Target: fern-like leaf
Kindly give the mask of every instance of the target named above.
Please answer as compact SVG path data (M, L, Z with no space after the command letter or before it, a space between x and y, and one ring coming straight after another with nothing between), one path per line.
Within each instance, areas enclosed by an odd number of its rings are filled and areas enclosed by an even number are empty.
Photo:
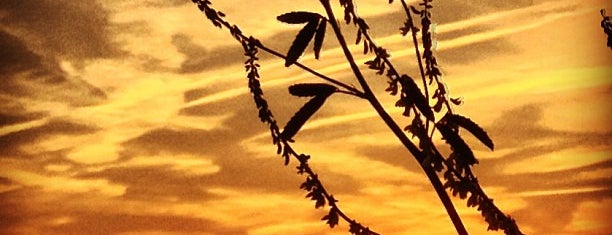
M338 90L335 86L324 83L308 83L306 84L296 84L292 85L287 89L289 89L289 93L295 96L302 97L310 97L322 95L328 95Z
M477 124L470 119L456 114L447 114L444 119L452 125L456 125L465 129L468 131L490 149L493 150L494 148L494 143L485 131Z
M298 33L289 50L286 57L285 66L287 67L291 65L296 62L298 58L302 55L310 41L311 41L315 33L318 23L318 19L313 21L309 21L303 29Z

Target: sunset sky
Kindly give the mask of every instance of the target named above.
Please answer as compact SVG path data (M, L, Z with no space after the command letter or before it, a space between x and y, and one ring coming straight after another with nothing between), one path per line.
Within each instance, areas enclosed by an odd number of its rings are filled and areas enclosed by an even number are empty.
M0 9L0 234L299 234L348 234L346 222L331 230L320 218L327 212L316 208L299 187L304 178L295 173L296 161L285 167L268 135L268 128L260 122L246 84L243 50L226 31L214 27L190 0L1 0ZM503 211L513 216L525 234L612 234L612 217L612 50L607 47L599 10L605 7L612 16L612 2L604 0L435 0L433 14L436 24L436 55L452 97L462 97L465 102L454 111L470 118L485 128L497 146L493 152L466 136L480 162L474 169L483 188ZM340 94L332 96L295 137L295 149L313 156L310 163L347 214L382 234L454 234L454 228L422 170L366 101ZM290 11L303 10L324 13L319 1L232 1L213 1L213 7L227 14L227 19L275 50L285 53L301 26L278 23L276 16ZM359 13L367 20L377 43L391 51L391 59L400 72L418 76L411 40L398 34L405 17L399 0L389 5L387 0L356 0ZM261 51L262 88L281 127L306 100L288 95L288 84L322 81ZM299 61L331 77L358 86L330 29L318 62L309 51ZM385 93L385 78L366 71L368 81L400 125L405 126L411 121L401 116L403 109L393 107L396 98ZM487 226L477 210L465 206L465 201L454 201L470 234L503 234L486 231ZM353 25L342 25L349 43L355 40ZM353 48L360 64L374 57L361 55L359 45ZM332 2L336 12L343 12L336 0Z

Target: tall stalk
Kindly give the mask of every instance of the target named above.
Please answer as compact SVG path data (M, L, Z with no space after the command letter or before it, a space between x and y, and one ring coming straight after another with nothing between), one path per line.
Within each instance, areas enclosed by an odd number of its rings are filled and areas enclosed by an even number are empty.
M412 124L402 130L384 108L375 95L357 64L341 30L329 0L320 0L327 16L309 12L291 12L276 17L280 21L291 24L305 24L304 28L299 32L286 55L267 47L257 39L245 36L238 27L224 20L224 13L212 9L210 0L192 0L216 27L228 29L231 35L242 45L247 59L245 63L249 87L258 110L261 121L268 124L273 142L277 147L277 153L283 157L287 165L292 157L299 162L297 174L306 175L306 180L300 187L308 192L307 197L315 202L315 208L329 207L329 213L322 218L333 229L341 219L350 225L349 232L353 234L378 234L350 217L340 208L337 200L328 191L308 163L311 156L295 151L292 145L294 136L315 112L326 102L327 98L336 93L348 94L367 100L379 116L422 167L446 210L458 234L468 234L450 198L445 189L449 189L453 195L465 199L469 197L467 205L478 209L489 224L489 230L503 229L506 234L522 234L513 219L503 213L483 191L471 170L472 165L478 163L471 150L465 143L458 133L460 128L467 130L488 147L493 149L493 144L489 137L476 123L465 117L452 113L451 103L457 104L461 101L449 97L440 78L441 74L432 50L432 32L430 32L432 0L424 0L419 4L423 9L410 7L402 0L402 5L407 15L407 20L402 30L403 35L411 32L425 94L423 94L411 77L405 74L400 74L389 60L390 56L385 49L377 45L369 34L369 27L363 18L358 17L353 0L339 0L344 10L344 19L347 24L353 23L358 28L357 43L363 42L365 54L373 53L376 57L367 63L368 67L387 77L389 84L387 90L392 95L401 94L396 104L405 108L404 116L412 117ZM259 80L258 48L285 60L285 67L294 65L328 83L295 84L289 87L291 95L312 98L298 110L281 131L263 94ZM314 55L318 60L327 25L331 26L346 59L360 86L361 90L324 75L297 61L310 43L314 39ZM433 132L438 130L451 148L452 152L446 159L433 143ZM411 12L421 16L423 53L420 52L417 37L418 28L414 25ZM430 83L436 82L437 88L430 98L426 76ZM418 146L408 138L405 130L413 134L419 141ZM445 183L442 183L437 173L444 170ZM432 107L428 104L430 99L437 99L436 105ZM435 112L443 116L436 121ZM446 106L446 111L442 112L442 105Z
M416 159L420 163L425 162L425 156L408 138L405 133L395 122L392 118L385 110L374 94L363 76L352 55L345 40L335 17L331 6L329 0L320 0L325 9L332 27L345 56L354 74L365 94L365 97L385 123L402 143ZM444 206L456 229L458 234L463 235L468 234L458 214L435 171L435 170L428 165L419 164L425 172L427 176Z

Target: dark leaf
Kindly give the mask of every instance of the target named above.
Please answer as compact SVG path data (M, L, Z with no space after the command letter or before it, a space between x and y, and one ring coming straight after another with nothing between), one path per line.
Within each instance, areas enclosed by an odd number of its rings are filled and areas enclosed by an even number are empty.
M315 33L317 26L318 21L310 21L297 35L290 48L288 52L286 57L285 66L287 67L291 65L296 62L298 58L302 55L308 44L312 39Z
M467 206L470 207L474 207L478 205L478 195L474 194L471 194L471 195L468 200L467 202Z
M321 192L319 195L318 193L316 197L313 197L316 199L315 206L316 209L320 208L325 206L326 202L324 195Z
M450 99L452 103L454 103L456 105L461 105L463 102L462 98L458 97L460 98L452 98Z
M485 131L477 124L470 119L456 114L447 114L445 118L450 124L459 126L465 129L471 133L479 140L485 145L492 150L494 149L494 143Z
M317 185L317 181L310 177L307 177L305 182L304 182L300 185L300 189L303 189L310 192Z
M360 224L352 220L349 228L349 232L352 234L358 234L362 232L363 226Z
M455 160L459 163L462 163L472 165L478 163L477 159L474 156L472 151L469 147L460 136L447 125L448 124L437 123L436 126L440 132L447 143L450 144L454 151L459 157Z
M295 96L302 97L310 97L322 95L329 95L338 90L335 86L323 83L307 83L305 84L295 84L290 86L289 89L289 93Z
M360 30L364 30L364 31L369 29L369 25L366 23L364 19L360 18L359 18L355 21L358 26L359 26Z
M290 160L290 148L286 145L283 149L282 157L284 158L284 164L287 165L289 164Z
M320 220L327 221L326 223L332 228L336 226L338 224L339 220L338 211L335 207L331 207L331 208L328 215L326 215Z
M430 107L427 99L422 93L412 78L411 78L406 75L402 75L401 81L406 97L403 98L410 100L404 103L414 103L419 110L424 116L430 120L434 120L434 114Z
M326 31L327 21L323 18L320 23L318 27L315 35L314 44L314 50L315 58L318 59L319 59L320 52L322 48L322 46L324 39Z
M284 140L290 140L299 130L312 115L323 105L325 101L331 94L331 93L327 94L323 94L316 96L309 101L301 108L294 115L288 122L279 137Z
M281 21L282 22L292 24L300 24L309 22L318 21L319 18L322 18L322 16L316 13L300 11L296 12L291 12L283 14L279 16L277 16L277 20Z
M319 208L324 206L326 203L325 197L320 189L315 187L315 188L306 195L306 198L310 198L310 199L315 201L315 208Z
M443 106L444 102L445 101L441 98L438 98L437 102L436 103L433 108L435 112L440 112Z
M347 25L348 24L352 21L351 20L350 9L347 7L345 7L344 12L344 19Z
M410 8L414 14L421 15L422 13L423 12L417 9L413 6L410 6Z
M455 186L455 182L453 181L446 181L443 186L443 188L447 189L448 188L453 188Z

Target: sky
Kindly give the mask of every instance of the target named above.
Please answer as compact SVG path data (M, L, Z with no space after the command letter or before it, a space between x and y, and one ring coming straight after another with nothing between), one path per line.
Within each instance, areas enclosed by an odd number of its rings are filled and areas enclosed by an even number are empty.
M285 167L268 135L267 127L258 120L244 74L242 49L227 32L213 27L191 1L175 0L8 0L0 4L0 234L330 234L348 234L345 222L332 230L320 219L327 211L315 208L299 187L304 178L295 173L296 161ZM600 25L602 7L612 14L612 2L601 0L447 0L434 2L433 18L436 23L436 55L452 97L462 97L465 102L454 111L478 122L496 142L492 152L466 136L480 162L474 169L481 185L501 209L512 216L526 234L612 234L612 122L609 102L612 97L612 50L606 47L606 37ZM381 234L454 234L453 226L419 166L366 102L340 93L332 96L295 137L295 149L312 155L310 163L346 213ZM212 2L215 8L227 14L227 19L278 52L286 52L300 27L276 22L276 16L290 11L303 10L324 13L318 1L278 1L274 3L236 0ZM402 73L418 76L411 40L398 34L404 18L400 2L364 0L357 2L358 11L368 22L376 42L391 51L391 60ZM284 61L261 53L262 87L278 122L283 125L306 100L288 95L287 85L322 81L294 66L285 69ZM331 77L358 86L330 29L319 61L307 52L299 61ZM402 109L393 107L396 98L385 94L385 80L371 72L364 73L379 98L401 126L410 122L401 116ZM470 234L503 234L486 231L487 226L475 209L465 206L465 201L453 200ZM348 42L355 40L353 25L343 25ZM360 64L373 57L360 55L359 45L352 47ZM336 13L343 10L333 1Z

